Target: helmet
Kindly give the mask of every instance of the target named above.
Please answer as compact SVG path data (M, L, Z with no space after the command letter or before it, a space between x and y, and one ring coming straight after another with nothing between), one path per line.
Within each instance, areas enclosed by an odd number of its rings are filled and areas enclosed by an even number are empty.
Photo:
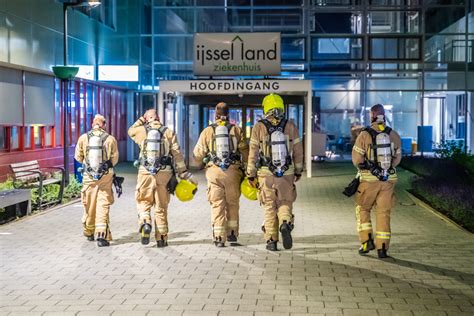
M264 97L262 104L262 105L264 109L264 114L268 114L271 110L278 109L282 112L285 110L284 103L283 99L278 94L274 94L272 93Z
M176 187L175 194L176 196L179 200L184 202L192 200L197 190L197 185L196 185L191 182L187 180L182 179L177 185Z
M257 196L258 190L257 188L251 186L248 182L248 178L246 177L245 177L240 186L242 194L248 199L251 200L257 200Z

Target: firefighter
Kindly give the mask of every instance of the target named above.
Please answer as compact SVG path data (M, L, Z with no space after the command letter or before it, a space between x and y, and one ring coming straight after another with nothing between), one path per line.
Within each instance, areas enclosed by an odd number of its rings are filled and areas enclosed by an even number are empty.
M361 245L358 254L364 255L377 248L378 258L386 258L391 236L390 221L390 213L395 201L394 192L397 176L395 168L401 162L401 143L400 136L392 129L386 125L385 112L383 105L377 104L370 109L371 126L364 128L357 138L352 151L352 162L358 169L360 183L355 197L357 228ZM371 210L375 206L376 218L375 244L371 221Z
M81 191L81 197L84 208L82 220L83 224L83 232L89 241L94 241L94 234L96 235L98 247L109 246L112 239L109 223L109 210L114 201L112 187L114 174L113 167L117 164L119 156L117 142L115 138L104 130L106 123L104 116L98 114L93 118L92 129L79 137L75 152L75 159L83 165L82 171L83 175L83 187Z
M264 118L254 125L251 137L247 173L250 185L259 188L259 200L264 210L264 224L262 228L267 243L266 248L271 251L276 251L280 232L282 236L283 245L285 249L291 249L293 244L291 233L294 227L293 203L296 199L296 189L295 184L301 177L303 166L303 149L301 140L298 134L298 129L292 122L285 119L285 109L283 100L278 94L269 94L263 100Z
M156 110L150 109L129 128L128 133L132 140L139 145L140 149L139 159L135 165L139 168L135 198L137 203L139 232L141 235L141 243L145 245L149 243L152 229L151 220L151 209L155 206L155 238L159 248L167 246L168 232L168 222L167 217L168 205L170 201L170 192L168 185L174 174L174 163L180 178L186 181L196 184L190 172L188 172L178 143L176 134L165 126L160 123Z
M197 161L202 161L206 167L206 176L208 184L208 200L211 205L212 212L211 219L214 243L218 247L224 247L226 240L232 244L236 243L239 233L239 210L240 186L243 176L243 172L241 168L246 164L248 156L248 146L245 140L241 128L229 122L229 108L225 103L221 102L216 105L215 112L215 123L209 126L202 131L197 144L194 149L194 156Z

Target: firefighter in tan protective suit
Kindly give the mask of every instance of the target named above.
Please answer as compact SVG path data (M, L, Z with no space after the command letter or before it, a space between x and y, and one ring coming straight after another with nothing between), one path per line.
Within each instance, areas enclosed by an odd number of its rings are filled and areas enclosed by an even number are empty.
M397 178L395 167L401 162L401 143L400 136L393 130L385 125L385 112L383 105L377 104L370 109L371 126L363 129L357 138L352 151L352 162L358 169L358 174L360 181L355 200L356 204L356 210L357 228L361 245L359 252L362 256L370 251L377 248L378 258L386 258L391 236L390 221L390 213L395 201L394 189ZM374 242L371 220L371 210L375 206L376 218L375 244Z
M81 191L81 197L84 208L84 212L82 220L83 224L83 231L88 240L93 241L95 232L98 247L109 246L109 242L112 238L109 223L109 210L114 201L112 188L114 173L112 168L118 163L118 152L116 139L104 130L106 122L105 118L98 114L93 118L92 129L79 137L75 151L75 159L79 162L83 164L83 187Z
M250 186L259 187L259 200L264 210L264 224L262 228L264 232L264 237L267 243L266 248L271 251L276 251L280 231L282 235L284 249L292 249L292 241L291 232L294 226L294 217L292 211L293 203L296 199L296 189L295 184L301 177L303 166L303 149L301 140L299 136L297 127L291 122L284 119L284 104L282 98L276 94L270 94L265 97L262 103L265 117L254 126L251 137L247 171Z
M149 110L141 117L129 128L128 133L132 140L140 146L140 154L139 159L135 165L139 166L136 193L136 198L138 213L138 219L139 231L141 235L141 243L145 245L149 243L152 228L151 223L151 210L155 205L155 238L157 242L157 247L166 247L168 236L168 222L167 217L168 205L170 201L170 192L167 187L173 175L173 164L175 164L180 178L195 183L192 178L192 174L188 172L177 139L176 134L160 123L155 109Z
M240 186L243 176L241 168L247 162L248 154L248 146L245 140L241 129L228 121L229 115L229 110L227 105L223 102L218 104L215 109L216 117L216 122L203 130L194 149L194 156L197 161L202 161L206 166L206 176L208 183L208 200L211 204L212 212L211 218L214 244L218 247L224 247L226 240L232 243L236 243L239 232L239 210Z

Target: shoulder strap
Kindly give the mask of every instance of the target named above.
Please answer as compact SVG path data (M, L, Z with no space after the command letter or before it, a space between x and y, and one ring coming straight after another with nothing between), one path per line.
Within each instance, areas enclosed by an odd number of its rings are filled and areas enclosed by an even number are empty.
M278 126L281 130L281 132L285 132L284 131L286 127L286 123L287 125L288 121L287 119L282 119L279 124Z
M159 129L158 129L162 136L163 136L167 129L168 129L167 127L162 125Z
M266 119L262 119L258 122L261 122L266 127L268 134L269 134L273 133L274 129L274 126Z

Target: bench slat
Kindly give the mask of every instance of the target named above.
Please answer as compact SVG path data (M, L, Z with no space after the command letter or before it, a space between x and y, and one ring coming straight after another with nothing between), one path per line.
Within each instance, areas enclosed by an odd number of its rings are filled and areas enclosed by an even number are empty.
M30 161L18 163L16 163L9 165L13 168L16 168L28 166L33 165L39 165L38 161L37 160L34 160Z
M37 160L33 160L31 161L16 163L11 164L10 166L12 169L25 168L35 168L33 167L39 168L39 164Z
M38 174L31 172L19 172L14 174L16 179L27 178L38 178L39 176Z
M12 168L12 171L15 173L25 171L40 171L40 169L39 165L32 165L32 166L17 168Z

